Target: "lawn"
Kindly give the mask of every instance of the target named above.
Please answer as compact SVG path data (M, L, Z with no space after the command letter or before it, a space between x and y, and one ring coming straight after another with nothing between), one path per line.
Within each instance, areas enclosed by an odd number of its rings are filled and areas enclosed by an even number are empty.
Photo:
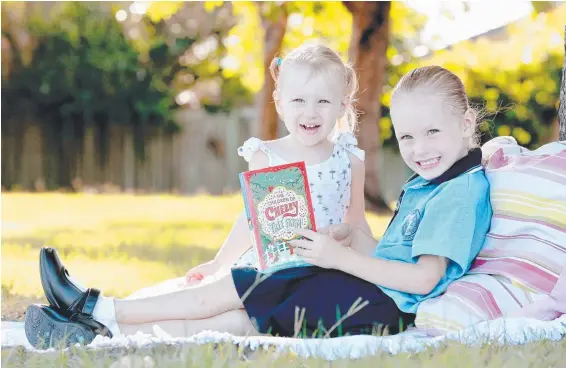
M218 197L204 196L187 197L163 195L140 196L128 195L46 194L4 193L2 200L2 290L5 297L37 298L43 295L39 276L38 259L39 249L45 245L55 247L76 279L81 280L85 285L100 288L108 295L125 296L141 288L171 278L181 276L190 268L204 261L212 259L228 234L235 219L244 206L239 195ZM370 225L375 234L381 234L388 224L389 216L368 215ZM3 302L2 316L9 314Z
M38 251L44 245L56 247L75 278L79 279L86 285L100 288L110 295L125 296L143 287L183 274L194 265L213 258L229 231L236 216L243 207L241 198L237 195L220 197L203 196L185 197L163 195L139 196L129 195L50 194L2 193L2 320L22 319L25 308L29 303L43 300L38 270ZM164 367L169 366L273 366L320 367L330 365L322 360L299 359L291 354L275 354L269 351L245 354L251 361L242 358L244 353L231 346L184 346L177 347L164 346L141 352L131 348L97 355L74 349L64 354L59 353L43 354L26 353L20 349L2 349L2 365L7 366L105 366L122 359L116 366ZM410 367L416 366L445 367L507 366L512 367L566 366L564 355L566 344L564 340L559 343L544 342L515 347L486 346L473 348L455 345L418 354L379 355L354 362L351 366ZM389 216L377 216L369 214L368 219L374 234L380 235L388 224ZM343 367L353 362L333 362L332 366Z

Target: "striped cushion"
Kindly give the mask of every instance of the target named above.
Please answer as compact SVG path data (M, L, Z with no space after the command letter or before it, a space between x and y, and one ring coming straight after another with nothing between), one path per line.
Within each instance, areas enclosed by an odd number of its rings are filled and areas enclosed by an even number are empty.
M425 301L420 304L417 311L415 323L417 327L430 335L440 335L451 331L463 329L483 321L492 320L518 310L523 306L541 299L542 295L523 288L504 277L481 274L468 274L451 284L443 295Z
M533 151L518 146L514 140L507 137L500 137L489 142L481 149L484 153L484 164L489 182L493 215L490 229L483 248L469 270L468 274L452 284L443 296L422 303L417 313L416 325L421 328L434 329L443 332L468 326L477 322L501 317L552 293L560 277L566 278L566 142L553 142Z

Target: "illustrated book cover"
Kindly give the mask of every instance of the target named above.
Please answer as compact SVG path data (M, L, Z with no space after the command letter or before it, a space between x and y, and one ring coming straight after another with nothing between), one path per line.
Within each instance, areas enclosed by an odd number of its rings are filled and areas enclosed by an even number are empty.
M247 171L240 174L240 181L252 242L259 265L258 269L263 272L272 272L284 268L308 265L300 256L296 255L288 244L290 240L299 238L292 229L297 228L310 229L316 231L315 221L306 169L304 162L299 162L270 167L264 169Z

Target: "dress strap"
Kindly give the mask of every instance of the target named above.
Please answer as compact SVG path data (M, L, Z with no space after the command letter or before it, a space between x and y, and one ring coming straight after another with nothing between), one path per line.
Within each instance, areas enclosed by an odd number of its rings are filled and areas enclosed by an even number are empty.
M334 144L353 154L355 156L362 161L366 160L365 159L365 152L356 146L358 144L357 140L353 134L344 132L339 135L333 139Z
M270 157L270 152L265 145L263 141L255 137L252 137L245 141L243 145L238 148L238 155L244 158L249 163L254 153L260 150L264 152Z

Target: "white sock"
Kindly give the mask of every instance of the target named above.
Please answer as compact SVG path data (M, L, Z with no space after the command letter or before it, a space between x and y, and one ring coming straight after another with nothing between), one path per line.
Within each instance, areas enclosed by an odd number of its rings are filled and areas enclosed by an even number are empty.
M113 336L121 335L118 324L116 320L116 313L114 301L114 298L110 297L105 297L100 295L95 305L93 312L93 318L104 325L112 332Z

